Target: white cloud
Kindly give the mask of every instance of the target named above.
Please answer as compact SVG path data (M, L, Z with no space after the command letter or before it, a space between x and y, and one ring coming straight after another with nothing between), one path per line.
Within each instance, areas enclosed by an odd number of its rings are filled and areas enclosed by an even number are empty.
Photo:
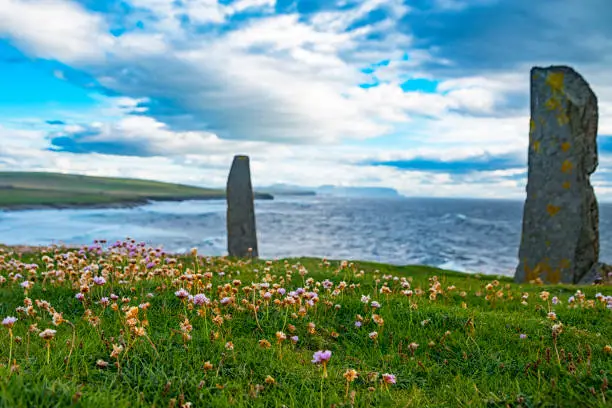
M105 52L113 47L114 41L113 37L109 34L103 17L87 11L75 3L61 0L1 0L0 5L0 36L8 36L17 44L39 57L62 60L67 63L103 61Z

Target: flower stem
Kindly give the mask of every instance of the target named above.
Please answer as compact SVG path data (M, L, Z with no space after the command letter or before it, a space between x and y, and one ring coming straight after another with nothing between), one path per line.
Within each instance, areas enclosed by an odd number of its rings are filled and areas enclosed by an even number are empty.
M323 386L324 376L322 376L320 384L320 407L323 408Z
M9 328L10 343L9 350L9 357L8 366L10 370L12 357L13 339L13 336L12 329Z

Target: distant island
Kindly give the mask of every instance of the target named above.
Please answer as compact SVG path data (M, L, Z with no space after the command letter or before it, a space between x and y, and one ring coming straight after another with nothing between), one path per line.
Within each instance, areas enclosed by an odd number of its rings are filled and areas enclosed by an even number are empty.
M258 188L258 191L267 193L271 194L275 196L312 196L316 195L316 191L314 189L310 189L306 187L278 183L269 186Z
M139 179L101 177L67 174L40 172L0 172L0 209L18 210L23 209L52 208L119 208L132 207L146 204L151 201L171 201L225 199L225 189L214 189ZM255 199L274 199L273 195L267 193L255 192Z
M325 185L317 188L316 191L317 195L353 198L397 198L402 196L395 189L384 187L347 187L339 186Z
M384 187L353 187L326 185L312 188L286 184L275 184L270 186L260 188L259 191L269 193L275 196L328 196L354 198L385 198L402 197L396 189Z

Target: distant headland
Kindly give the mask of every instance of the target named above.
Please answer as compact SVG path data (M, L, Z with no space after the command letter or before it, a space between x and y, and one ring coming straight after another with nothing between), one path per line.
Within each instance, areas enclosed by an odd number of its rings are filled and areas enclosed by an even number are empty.
M146 204L152 201L173 201L196 200L225 199L225 189L213 189L154 181L137 179L100 177L69 174L38 172L0 172L0 209L11 210L39 209L48 208L64 209L71 208L129 208ZM255 199L273 199L272 194L255 192Z

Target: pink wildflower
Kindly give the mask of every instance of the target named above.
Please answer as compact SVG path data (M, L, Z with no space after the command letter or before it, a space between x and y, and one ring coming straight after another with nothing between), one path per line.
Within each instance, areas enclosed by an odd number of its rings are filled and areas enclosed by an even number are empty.
M16 317L8 316L2 320L2 325L10 329L10 327L11 329L18 319Z
M97 276L93 278L94 285L95 284L101 286L105 284L106 283L106 279L104 277L100 276Z
M188 298L189 296L189 295L188 291L182 288L175 292L175 296L182 300Z
M383 374L382 375L382 379L385 384L396 384L396 376L392 374L385 373Z
M320 364L328 362L330 360L332 353L329 349L324 351L318 351L313 354L313 358L312 363L316 364Z

